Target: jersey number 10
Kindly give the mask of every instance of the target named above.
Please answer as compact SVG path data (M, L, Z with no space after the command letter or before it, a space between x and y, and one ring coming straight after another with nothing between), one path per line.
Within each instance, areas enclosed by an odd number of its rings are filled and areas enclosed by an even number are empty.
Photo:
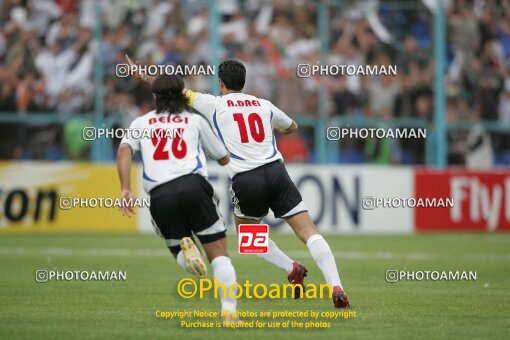
M256 113L252 113L248 115L248 125L251 136L254 141L259 143L263 142L265 138L265 134L262 120L260 116ZM241 141L243 143L249 143L248 134L246 123L244 117L242 113L234 113L233 115L234 121L236 121L238 125L240 133Z

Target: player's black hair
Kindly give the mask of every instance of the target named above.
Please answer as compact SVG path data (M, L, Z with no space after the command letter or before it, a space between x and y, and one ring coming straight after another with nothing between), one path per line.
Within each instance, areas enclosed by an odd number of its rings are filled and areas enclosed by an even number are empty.
M152 90L156 97L155 99L156 111L158 113L168 112L169 113L179 113L186 109L187 105L187 99L183 93L184 86L184 82L180 76L174 75L158 75L152 83Z
M225 85L227 89L235 91L241 91L244 87L246 75L246 70L244 65L240 62L233 59L229 59L222 62L219 66L218 76L222 80Z

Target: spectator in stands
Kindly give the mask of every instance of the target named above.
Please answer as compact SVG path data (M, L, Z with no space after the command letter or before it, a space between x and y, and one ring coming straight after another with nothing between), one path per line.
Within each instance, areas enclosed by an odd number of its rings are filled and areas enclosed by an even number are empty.
M369 111L367 115L377 118L384 116L392 116L394 111L396 99L401 90L401 85L400 81L397 77L390 75L383 75L379 77L375 77L370 81L367 89L368 95L368 107Z
M337 87L333 95L333 101L335 105L335 113L338 115L355 115L356 111L359 106L359 100L357 96L348 89L347 82L347 76L343 76L339 78L337 83Z
M479 25L471 4L471 6L467 0L458 0L448 19L448 26L449 40L452 48L456 53L460 53L466 62L470 62L474 57L480 46L480 36Z
M248 68L247 91L272 101L283 110L294 115L317 117L320 92L325 90L332 101L327 105L332 115L362 115L369 118L418 118L432 124L432 115L434 63L430 53L431 12L418 1L415 9L396 11L393 16L386 7L382 12L382 23L377 23L377 17L355 6L349 8L332 6L328 13L330 18L328 63L351 65L398 65L398 76L365 77L360 76L296 78L296 65L302 63L316 64L320 59L320 40L318 34L316 3L311 1L250 1L228 0L219 3L221 17L219 30L224 45L219 58L235 57L243 60ZM95 104L94 70L97 48L102 55L104 75L104 107L108 116L127 109L131 114L143 114L150 108L146 101L148 87L132 79L115 77L115 65L122 62L125 53L132 54L141 64L198 64L211 62L211 47L209 43L209 14L206 2L148 1L141 0L100 2L102 16L96 15L96 0L68 1L48 0L0 1L0 112L30 111L57 111L63 114L90 112ZM448 111L454 121L470 119L472 112L464 113L463 106L475 108L483 121L508 122L508 91L503 82L510 77L510 10L509 1L482 1L456 0L447 6L448 42L447 49L450 55L446 85L447 93L458 98L448 104ZM398 146L373 144L367 154L372 161L384 154L384 162L424 162L423 149L402 144L404 152L412 153L412 157L398 156ZM504 154L510 149L508 134L491 134L492 144L497 152ZM449 137L454 145L450 146L455 163L464 164L462 151L455 143L465 137L452 132ZM210 80L199 76L186 78L186 82L203 91L209 91ZM295 147L299 159L311 159L299 139L281 142ZM92 41L93 31L98 20L102 20L103 34L102 46ZM359 154L364 155L364 143L356 142L347 146ZM9 155L32 155L45 153L24 150ZM47 136L57 143L59 134L49 133L36 135ZM35 140L35 135L29 130L26 137ZM7 135L0 132L0 146ZM494 162L505 162L503 158L496 157ZM301 137L307 139L312 137L306 132ZM0 123L2 129L9 125Z
M418 48L416 40L413 35L409 35L405 37L404 46L404 50L398 54L396 60L396 64L400 70L402 72L406 74L409 73L410 64L418 65L419 66L423 66L426 61L426 57L423 52L423 51Z
M500 98L499 109L499 121L504 124L510 124L510 78L507 78L504 84L504 91L501 96Z

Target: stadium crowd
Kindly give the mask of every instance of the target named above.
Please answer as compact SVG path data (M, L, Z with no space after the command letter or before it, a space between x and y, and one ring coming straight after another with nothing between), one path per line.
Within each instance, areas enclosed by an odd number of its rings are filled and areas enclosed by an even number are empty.
M65 118L64 125L45 123L26 125L0 122L0 159L88 159L91 145L81 140L80 127L92 124L87 115L97 104L95 81L97 75L95 53L100 48L104 78L102 99L107 118L121 113L126 122L152 109L150 87L134 79L116 77L115 66L124 62L124 54L132 55L140 64L203 65L211 63L207 1L114 0L101 2L103 36L101 46L93 37L98 18L95 0L0 0L0 112L27 116L55 112ZM330 22L328 63L347 65L398 65L398 76L338 76L297 78L296 65L302 63L315 64L320 59L316 3L312 1L227 0L219 2L223 47L220 58L238 58L246 64L248 73L245 91L270 100L291 116L318 117L320 91L324 88L329 94L328 115L352 121L374 119L382 126L392 126L397 119L416 118L433 125L433 94L434 65L431 21L434 9L427 6L427 1L407 1L414 6L399 8L390 0L349 1L349 7L332 6L329 10ZM472 128L449 131L449 164L468 164L469 154L484 147L489 150L491 163L510 165L510 132L487 132L477 124L480 120L510 125L510 0L452 0L446 1L448 52L445 86L447 100L446 115L449 123L471 122ZM332 159L344 163L425 164L425 140L369 140L349 139L341 142L341 152ZM287 161L314 161L314 129L302 127L300 134L278 138L278 144ZM188 88L209 92L209 81L204 75L186 78Z

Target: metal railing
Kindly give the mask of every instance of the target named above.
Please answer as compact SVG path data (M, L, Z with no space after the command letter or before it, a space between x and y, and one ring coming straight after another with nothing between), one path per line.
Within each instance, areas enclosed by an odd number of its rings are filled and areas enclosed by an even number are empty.
M304 116L293 117L300 127L309 127L314 130L315 140L323 140L325 147L325 158L319 163L336 163L342 151L342 140L334 141L327 141L327 127L351 127L356 128L375 127L382 123L392 128L427 128L427 136L425 143L426 166L437 166L435 153L437 149L435 144L437 129L431 124L422 119L414 118L404 118L388 120L369 119L360 113L354 116L344 117L334 117L323 123L320 119ZM56 124L64 124L74 118L88 119L92 125L98 128L112 128L117 125L121 126L127 123L122 113L112 114L101 120L100 124L94 123L95 116L93 112L67 114L44 112L33 113L21 112L5 112L0 114L0 124L21 124L25 125ZM113 148L112 139L100 138L91 142L91 160L95 162L112 162ZM488 122L475 122L489 132L497 132L510 133L510 124L502 124L498 122L492 121ZM474 127L473 122L463 121L445 125L448 131L461 130L468 130ZM317 144L314 151L317 152ZM96 150L95 154L92 150Z

